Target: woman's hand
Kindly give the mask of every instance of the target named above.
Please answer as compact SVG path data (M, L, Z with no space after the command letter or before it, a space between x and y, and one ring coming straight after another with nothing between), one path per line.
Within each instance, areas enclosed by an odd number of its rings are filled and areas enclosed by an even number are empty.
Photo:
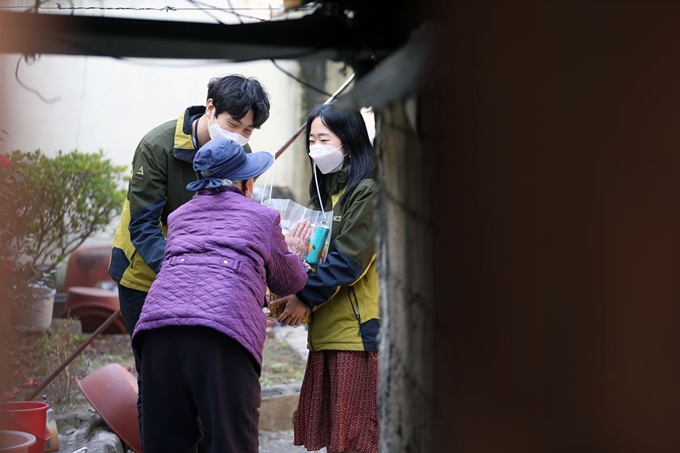
M278 317L278 322L284 325L298 326L309 313L309 309L294 295L289 295L270 302L270 305L275 307L280 306L286 307Z
M305 220L302 220L295 223L292 228L285 237L288 248L290 252L296 255L301 259L305 258L308 252L308 244L311 233L311 225L309 221Z

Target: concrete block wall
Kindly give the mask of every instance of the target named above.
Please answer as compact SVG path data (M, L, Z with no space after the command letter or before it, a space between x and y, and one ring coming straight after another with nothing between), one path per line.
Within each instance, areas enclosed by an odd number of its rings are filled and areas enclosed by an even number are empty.
M381 431L381 452L413 452L430 451L433 394L432 379L433 357L429 352L433 336L433 320L436 316L431 280L432 270L428 268L434 248L432 242L432 214L429 201L434 189L427 175L432 162L424 148L420 145L415 127L417 114L416 102L411 100L390 107L379 112L376 123L377 137L375 149L375 162L378 185L376 220L378 227L378 263L381 280L381 296L380 303L382 322L381 355L381 386L379 399Z

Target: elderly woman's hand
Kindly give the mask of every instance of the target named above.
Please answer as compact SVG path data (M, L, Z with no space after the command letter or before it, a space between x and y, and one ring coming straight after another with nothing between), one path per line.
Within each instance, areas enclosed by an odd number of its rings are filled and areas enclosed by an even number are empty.
M304 260L308 252L308 244L311 233L311 225L309 221L305 220L302 220L295 223L290 231L285 238L289 251Z
M286 308L283 311L278 317L278 321L283 325L298 326L309 313L309 308L298 299L296 295L289 295L270 302L270 305L275 307L280 305ZM281 312L280 307L278 312Z

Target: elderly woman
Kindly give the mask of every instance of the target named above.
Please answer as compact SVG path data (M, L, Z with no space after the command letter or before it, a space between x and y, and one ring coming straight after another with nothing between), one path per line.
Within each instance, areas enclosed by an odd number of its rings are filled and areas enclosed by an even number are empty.
M240 145L228 139L213 139L202 147L195 156L193 165L199 179L186 187L197 192L192 199L172 213L168 219L168 239L161 271L152 285L133 335L133 346L142 360L142 448L145 453L193 452L200 438L202 451L215 452L257 452L260 393L259 381L266 324L263 308L267 286L276 294L292 294L304 288L307 278L302 259L289 251L280 227L279 213L251 200L254 179L273 164L273 156L266 152L246 154Z

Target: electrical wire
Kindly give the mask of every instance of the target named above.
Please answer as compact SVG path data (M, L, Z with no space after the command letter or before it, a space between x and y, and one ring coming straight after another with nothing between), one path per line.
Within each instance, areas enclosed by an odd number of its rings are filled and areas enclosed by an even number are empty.
M176 7L167 5L163 7L130 7L122 6L114 7L92 6L74 6L73 0L67 0L70 6L65 6L58 2L53 6L42 6L54 0L36 0L36 4L31 6L27 5L0 5L0 10L8 10L19 9L25 12L40 12L37 10L47 10L70 11L71 16L75 15L75 12L79 10L120 11L138 11L142 12L159 11L169 12L188 11L219 11L228 13L259 21L266 21L266 19L239 13L236 11L269 11L271 19L271 14L274 9L270 6L266 7L238 7L229 9L202 3L203 6L185 7ZM306 3L295 8L287 10L278 10L279 14L287 19L293 13L308 13L313 12L320 6L315 3ZM211 16L214 20L217 18Z
M278 65L274 59L270 59L274 66L282 72L302 85L310 89L319 93L327 96L331 96L331 94L322 89L319 88L301 79L290 73Z
M219 11L231 14L237 16L242 24L241 17L260 21L267 21L266 19L236 12L239 11L267 11L271 13L273 10L271 6L265 7L236 7L224 8L208 4L202 2L190 1L190 3L203 6L183 7L177 7L168 5L161 7L140 7L120 6L114 7L92 6L74 6L72 0L67 0L71 6L63 6L60 2L56 2L56 6L43 6L43 5L54 0L36 0L36 4L32 6L24 5L14 5L0 6L0 10L22 9L26 12L38 12L38 9L43 10L49 10L70 11L73 16L76 10L121 11L138 11L142 12L155 11L169 12L186 11ZM288 16L293 12L303 12L308 11L313 12L317 7L317 5L311 4L304 4L292 10L279 11L281 14ZM223 23L212 15L211 18L219 23Z
M28 91L33 93L37 95L42 101L48 104L53 104L61 100L61 97L57 97L49 99L45 98L41 93L34 88L30 87L20 80L18 72L19 68L22 59L23 57L28 65L29 63L29 55L21 54L18 59L15 71L15 77L20 86ZM33 61L35 61L37 57L32 56Z
M87 6L73 6L71 1L71 6L64 6L57 1L56 6L41 6L44 4L53 0L44 0L37 7L42 10L100 10L104 11L109 10L148 11L204 11L208 10L232 13L236 11L272 11L272 7L246 7L224 8L214 6L190 7L176 7L167 5L163 7L109 7ZM35 10L36 6L18 5L8 5L4 6L0 6L0 10L23 9L27 11ZM312 9L310 8L302 8L305 9ZM290 11L286 11L288 14Z
M310 89L316 92L329 97L333 95L324 90L317 87L301 79L287 71L277 64L276 59L270 59L273 65L279 70L286 75L299 83L305 87ZM231 0L227 0L230 9L234 9ZM243 24L243 20L239 17L240 24Z
M205 12L205 14L211 18L219 24L223 25L227 25L209 12L211 10L203 9L201 10ZM187 0L189 3L193 5L200 4L200 3L194 0Z
M262 22L266 22L268 20L257 17L238 13L234 11L234 8L231 8L231 3L229 3L230 8L217 8L212 5L207 4L196 0L186 0L193 5L201 5L201 11L204 11L207 15L220 24L226 25L226 24L213 15L208 12L214 9L219 11L231 14L237 17L242 25L243 24L242 17L256 20Z
M232 4L231 0L227 0L228 4L230 8L231 9L233 10L234 9ZM242 25L243 23L243 22L240 16L238 16L239 21Z
M161 8L147 7L97 7L79 6L77 7L72 5L71 7L62 6L61 3L57 2L55 7L42 7L39 9L46 10L70 10L73 12L77 10L99 10L103 11L110 10L123 10L146 11L166 11L166 12L179 10L175 7L167 6Z

